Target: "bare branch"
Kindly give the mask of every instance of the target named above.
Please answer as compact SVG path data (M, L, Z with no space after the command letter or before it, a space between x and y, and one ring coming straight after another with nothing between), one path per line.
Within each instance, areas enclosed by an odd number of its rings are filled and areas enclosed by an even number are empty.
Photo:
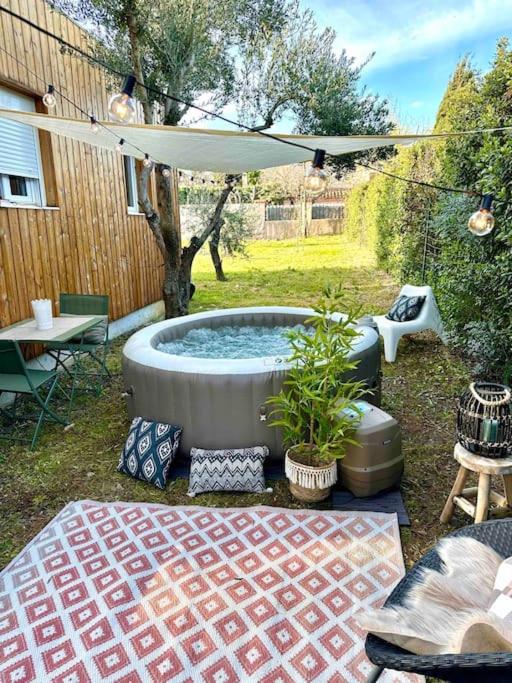
M191 238L190 244L186 249L195 253L201 248L208 238L214 231L222 220L222 212L229 196L233 190L234 186L238 183L241 178L241 175L226 175L226 184L221 193L216 204L215 209L206 226L200 234Z
M139 204L145 215L148 224L155 238L158 247L163 256L166 257L166 248L161 229L160 215L155 210L149 197L148 190L148 185L150 180L152 168L143 166L139 176L138 191Z
M139 33L133 7L126 11L126 21L130 45L133 71L136 78L139 83L144 84L144 77L142 67L139 39ZM145 123L149 124L153 123L152 118L152 108L149 102L145 88L139 87L139 99L142 104Z
M274 121L274 117L276 112L279 107L285 104L292 99L291 95L290 97L285 97L279 98L269 110L264 118L264 122L262 125L252 128L253 131L265 130L269 128L273 125Z

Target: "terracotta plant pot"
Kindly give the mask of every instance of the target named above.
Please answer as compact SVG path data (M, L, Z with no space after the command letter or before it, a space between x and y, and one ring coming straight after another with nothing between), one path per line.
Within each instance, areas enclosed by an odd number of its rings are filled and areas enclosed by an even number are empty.
M310 466L297 462L293 459L294 449L293 447L286 451L285 458L285 471L290 484L290 490L294 498L302 502L309 503L319 502L326 499L330 495L332 487L337 482L337 462L333 461L324 465L318 466Z

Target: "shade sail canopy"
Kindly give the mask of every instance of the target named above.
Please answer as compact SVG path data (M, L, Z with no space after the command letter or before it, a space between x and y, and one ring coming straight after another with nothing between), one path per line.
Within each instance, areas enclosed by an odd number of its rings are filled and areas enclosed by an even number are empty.
M126 154L142 160L145 152L155 161L179 168L201 171L237 173L279 166L312 160L313 153L307 149L301 149L255 133L223 131L139 124L128 125L109 122L104 123L114 135L101 128L97 133L93 132L89 121L4 109L0 109L0 117L28 125L99 147L114 151L117 143L122 137L125 141L124 150ZM320 148L331 154L344 154L393 145L409 145L420 140L444 136L428 135L348 136L327 137L322 136L287 135L278 134L279 138L299 143L313 149ZM130 143L136 145L141 151L136 150Z

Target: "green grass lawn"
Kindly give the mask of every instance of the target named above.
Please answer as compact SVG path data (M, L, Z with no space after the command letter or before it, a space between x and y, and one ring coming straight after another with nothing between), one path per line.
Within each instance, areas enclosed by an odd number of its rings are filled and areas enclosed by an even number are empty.
M123 384L120 374L121 339L113 344L109 364L116 377L100 397L82 396L73 414L74 428L66 432L56 426L46 426L37 448L31 452L20 446L2 448L0 474L0 566L4 566L68 501L87 498L106 501L115 500L159 502L171 505L184 504L235 506L257 504L298 507L289 494L286 482L276 482L273 493L258 495L206 495L191 499L186 496L187 482L181 479L161 491L117 473L116 466L129 426L121 393ZM402 540L407 565L412 564L441 536L451 529L439 524L438 518L456 471L451 455L454 443L455 401L470 379L466 367L431 335L423 334L401 342L397 362L384 365L383 408L398 419L403 429L406 466L402 489L412 522L411 529L402 528ZM388 308L399 289L398 284L376 268L373 256L364 247L347 242L342 235L304 240L252 243L247 259L226 259L224 266L229 282L216 283L207 253L198 257L194 271L194 280L197 289L191 312L213 308L272 304L305 305L315 302L325 284L339 283L360 301L364 312L382 312ZM460 512L454 521L457 526L469 522Z
M325 285L342 283L350 295L357 296L362 306L372 310L383 310L393 298L396 286L385 273L376 273L374 256L365 249L338 236L329 237L254 243L249 247L248 258L225 259L224 264L229 283L216 282L208 253L202 252L196 259L193 278L198 288L192 307L193 311L224 307L263 305L302 305L314 302Z

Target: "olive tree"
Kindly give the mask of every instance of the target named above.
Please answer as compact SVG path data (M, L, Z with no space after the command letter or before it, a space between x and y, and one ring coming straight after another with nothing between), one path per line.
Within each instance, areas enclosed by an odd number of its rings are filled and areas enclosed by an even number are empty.
M218 114L228 104L235 105L244 124L262 132L284 116L291 117L302 132L316 132L323 117L330 133L370 132L366 123L373 120L385 130L386 106L358 92L359 71L343 52L338 58L333 48L334 32L319 30L310 10L301 10L298 0L225 0L221 2L164 0L54 0L53 5L80 21L96 37L90 47L120 72L133 72L139 84L136 96L142 105L145 122L166 125L189 124L204 116L193 104ZM158 163L142 170L139 180L139 201L163 258L164 272L162 289L166 318L186 314L191 296L191 273L195 256L208 239L214 263L220 261L218 246L225 204L240 179L240 175L227 175L209 217L187 244L182 244L177 171ZM156 177L156 202L152 203L148 190L149 179L154 170ZM215 263L218 276L223 269Z

